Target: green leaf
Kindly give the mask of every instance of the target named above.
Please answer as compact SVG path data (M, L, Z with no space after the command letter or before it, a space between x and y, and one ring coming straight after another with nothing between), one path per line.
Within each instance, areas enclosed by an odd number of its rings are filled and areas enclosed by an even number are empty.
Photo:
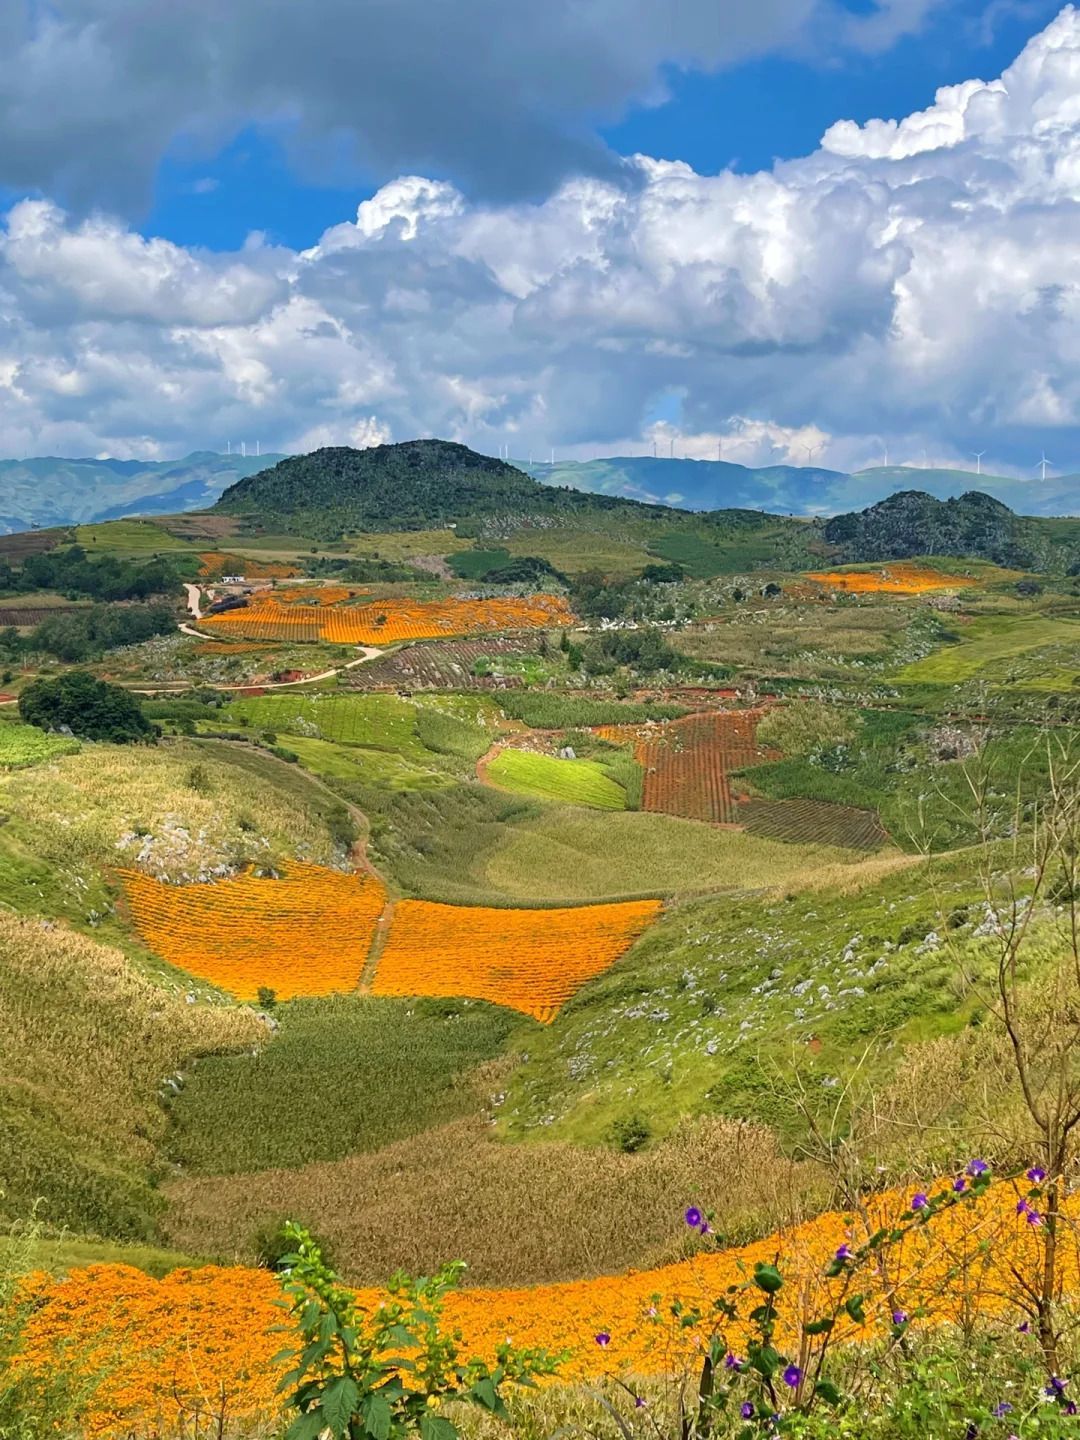
M750 1365L767 1380L773 1377L782 1364L782 1357L773 1347L767 1346L750 1353Z
M316 1410L297 1417L292 1423L286 1433L285 1440L317 1440L325 1426L323 1417L320 1410Z
M363 1416L366 1430L373 1440L389 1440L392 1426L392 1417L390 1406L381 1395L372 1395L365 1402Z
M815 1395L820 1397L828 1404L834 1406L839 1405L842 1400L841 1392L833 1382L827 1379L820 1379L815 1386Z
M499 1406L499 1399L493 1383L490 1378L485 1376L476 1382L472 1388L472 1394L480 1404L494 1412Z
M754 1276L754 1283L766 1293L771 1295L777 1293L782 1287L784 1283L783 1278L776 1266L771 1264L759 1264L755 1267Z
M456 1440L457 1432L455 1427L449 1420L432 1412L428 1411L421 1416L420 1423L421 1440Z
M321 1396L321 1407L326 1423L336 1437L344 1435L355 1413L359 1398L359 1391L355 1382L349 1376L339 1376L328 1383Z
M829 1333L834 1326L834 1319L827 1317L809 1323L804 1326L804 1333L809 1336L815 1336Z
M866 1320L864 1307L865 1297L859 1294L849 1298L845 1304L845 1310L852 1320L859 1324L865 1324Z

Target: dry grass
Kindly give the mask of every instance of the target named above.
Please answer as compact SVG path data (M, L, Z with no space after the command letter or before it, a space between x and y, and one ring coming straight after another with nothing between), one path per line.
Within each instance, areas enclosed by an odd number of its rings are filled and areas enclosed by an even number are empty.
M157 1100L163 1081L194 1055L256 1045L267 1033L252 1012L221 1006L189 1005L177 990L169 991L141 977L120 952L47 921L26 920L0 911L0 1206L10 1215L27 1214L38 1197L45 1197L45 1221L122 1236L144 1236L156 1204L145 1179L167 1119Z
M717 1118L688 1125L666 1141L633 1155L559 1142L518 1145L498 1144L480 1120L459 1121L369 1154L287 1170L175 1180L166 1189L170 1205L166 1226L171 1243L245 1263L253 1260L252 1234L262 1222L291 1214L310 1223L327 1239L344 1274L354 1283L376 1283L400 1266L425 1274L449 1257L467 1260L469 1284L531 1284L605 1273L682 1258L687 1234L681 1213L689 1201L714 1207L735 1239L805 1216L829 1201L824 1173L783 1159L766 1129Z
M269 863L281 856L294 856L321 864L333 858L333 844L325 827L293 796L260 777L247 774L239 787L235 768L215 760L193 746L127 747L98 746L15 775L0 785L2 803L31 852L65 871L81 865L133 864L151 874L174 882L200 880L233 873L247 863Z

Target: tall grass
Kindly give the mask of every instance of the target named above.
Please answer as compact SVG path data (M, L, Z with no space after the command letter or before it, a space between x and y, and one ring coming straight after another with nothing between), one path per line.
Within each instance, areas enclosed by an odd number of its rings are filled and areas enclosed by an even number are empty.
M166 1187L170 1205L167 1227L173 1242L185 1246L197 1241L227 1260L252 1261L252 1237L262 1223L289 1214L318 1225L348 1280L375 1284L398 1267L427 1274L449 1254L467 1261L466 1283L505 1286L571 1279L682 1258L689 1250L681 1212L688 1197L717 1208L733 1241L766 1233L778 1223L813 1213L828 1201L829 1182L821 1169L785 1160L762 1128L714 1119L680 1129L670 1140L635 1153L543 1141L530 1145L499 1145L481 1120L463 1120L367 1155L351 1156L338 1162L226 1177L179 1179Z
M151 1185L157 1146L165 1131L165 1116L158 1099L165 1079L187 1065L195 1054L256 1046L267 1033L251 1011L221 1006L189 1005L178 991L169 992L140 976L119 952L51 923L0 915L0 1215L26 1216L40 1198L43 1221L118 1238L151 1238L160 1203Z
M475 1110L478 1096L470 1076L477 1066L500 1053L516 1021L505 1009L467 1001L407 1001L365 996L341 996L330 999L294 1001L277 1009L281 1028L272 1045L257 1052L202 1060L171 1107L170 1155L187 1168L214 1173L247 1172L275 1166L293 1166L373 1150Z
M522 690L499 695L499 704L506 714L534 728L547 729L579 728L620 723L635 724L650 720L676 719L688 713L684 706L659 704L651 705L620 701L616 699L596 699L565 695L556 692Z

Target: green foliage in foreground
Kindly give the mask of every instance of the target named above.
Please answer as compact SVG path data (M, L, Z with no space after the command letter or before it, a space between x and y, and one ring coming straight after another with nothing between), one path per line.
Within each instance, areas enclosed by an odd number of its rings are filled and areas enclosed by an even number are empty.
M238 1173L273 1167L294 1167L375 1149L466 1114L475 1109L475 1095L467 1079L470 1070L500 1053L515 1022L509 1011L469 1001L407 1001L366 996L346 996L279 1004L275 1012L282 1026L273 1043L258 1053L206 1058L195 1068L181 1094L172 1102L171 1154L187 1168L211 1173Z
M626 791L598 764L589 760L567 759L514 749L506 749L488 766L488 776L492 783L515 792L543 799L607 810L621 810L626 808Z
M19 697L18 708L23 720L44 730L67 728L80 738L123 744L149 740L153 735L153 728L143 714L137 698L120 687L98 680L86 672L72 671L51 680L38 680L26 688Z
M501 1390L504 1385L534 1385L536 1377L555 1373L557 1359L540 1350L517 1350L507 1341L497 1347L494 1367L477 1358L462 1359L454 1333L442 1328L442 1310L446 1295L459 1283L464 1266L450 1264L430 1279L414 1280L400 1273L389 1281L386 1300L371 1314L357 1310L355 1295L343 1287L311 1234L293 1223L285 1228L295 1250L283 1259L287 1277L285 1287L301 1344L287 1353L294 1366L283 1378L278 1389L288 1392L288 1407L296 1413L285 1440L343 1440L455 1440L459 1432L444 1407L457 1403L474 1405L503 1421L508 1415Z
M78 741L61 735L50 735L33 725L0 722L0 770L20 769L40 763L56 755L73 753L80 748Z

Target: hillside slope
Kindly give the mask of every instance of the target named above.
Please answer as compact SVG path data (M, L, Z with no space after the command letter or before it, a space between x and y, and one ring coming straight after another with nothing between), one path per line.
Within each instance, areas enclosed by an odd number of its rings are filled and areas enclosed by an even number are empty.
M102 521L131 515L163 514L203 507L213 503L227 486L276 462L279 456L245 457L201 450L176 461L151 462L136 460L46 457L0 461L0 534L36 527Z
M641 510L634 502L541 485L513 466L455 443L438 440L418 440L360 450L343 447L326 448L282 461L269 470L236 483L223 494L214 509L229 514L257 514L264 524L282 522L310 534L323 536L348 530L395 530L454 524L466 519L510 513L515 515L590 514L606 509Z

